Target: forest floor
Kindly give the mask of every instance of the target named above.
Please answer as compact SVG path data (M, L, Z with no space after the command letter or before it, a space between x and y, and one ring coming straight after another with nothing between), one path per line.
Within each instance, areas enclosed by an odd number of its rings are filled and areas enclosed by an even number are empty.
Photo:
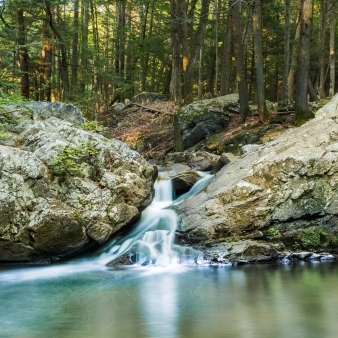
M114 113L112 109L107 113L107 118L111 137L118 139L126 143L130 148L135 150L142 154L146 159L154 159L160 163L167 153L173 151L174 140L173 119L173 114L178 107L172 102L163 102L148 104L149 109L133 106L127 107L118 113ZM195 150L203 150L219 154L226 152L231 152L237 155L240 153L240 147L245 144L252 143L257 143L259 144L268 142L289 128L294 128L294 112L281 109L275 105L270 111L270 121L269 125L264 125L260 122L255 109L255 106L251 106L251 116L249 116L244 124L241 123L239 114L232 115L228 125L224 128L204 141L197 145ZM311 106L313 113L323 104L316 104ZM163 113L155 112L157 110Z

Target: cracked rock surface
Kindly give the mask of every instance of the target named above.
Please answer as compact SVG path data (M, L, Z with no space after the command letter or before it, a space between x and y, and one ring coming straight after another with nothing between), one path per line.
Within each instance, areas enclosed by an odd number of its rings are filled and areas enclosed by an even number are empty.
M153 168L137 153L131 150L121 141L108 139L98 134L88 132L77 128L85 121L80 111L72 105L60 103L42 103L34 102L24 105L9 105L1 108L1 114L6 117L6 135L0 138L0 262L48 262L64 259L108 240L114 232L135 219L151 202L154 194L153 187ZM51 164L60 158L59 165ZM66 149L74 151L68 154Z
M248 152L229 164L216 174L210 184L195 196L174 207L178 214L179 222L177 241L180 243L211 247L223 242L233 242L254 239L267 243L277 242L285 249L337 252L338 242L338 94L330 102L318 111L315 118L298 128L290 129L267 144L254 152ZM305 236L313 234L312 242Z

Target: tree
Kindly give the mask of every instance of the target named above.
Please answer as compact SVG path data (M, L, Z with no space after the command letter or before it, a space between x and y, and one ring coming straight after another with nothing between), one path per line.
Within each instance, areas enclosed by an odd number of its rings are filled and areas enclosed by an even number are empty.
M310 62L311 40L312 27L313 15L313 10L314 0L302 0L302 8L300 18L300 42L298 60L297 66L296 85L295 110L296 120L296 124L300 125L306 121L307 119L311 117L311 113L308 106L308 92L309 68Z
M261 0L254 0L253 5L253 23L254 45L255 63L256 83L257 103L259 118L262 123L267 124L269 121L268 113L265 101L264 77L263 68L262 43L262 5Z
M246 79L246 75L244 53L244 47L242 42L241 21L241 5L240 1L234 0L230 0L230 6L229 13L232 17L231 19L232 23L234 44L234 52L236 60L236 77L238 85L239 94L240 106L241 121L244 123L248 115L249 109L249 100Z

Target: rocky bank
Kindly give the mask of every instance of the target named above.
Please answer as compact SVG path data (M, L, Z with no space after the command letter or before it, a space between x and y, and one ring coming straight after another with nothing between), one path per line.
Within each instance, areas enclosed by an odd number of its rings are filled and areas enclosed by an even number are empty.
M279 257L292 255L295 251L338 253L338 108L338 94L331 101L317 112L316 117L299 128L290 129L269 143L249 149L241 157L227 165L217 174L208 186L196 195L174 207L179 217L179 226L177 230L177 240L179 244L189 245L204 251L205 255L220 262L224 260L271 261ZM316 258L331 257L326 255L317 255ZM305 255L308 259L312 254Z
M0 262L47 262L56 261L70 257L89 248L105 242L121 227L138 218L139 214L151 203L153 196L153 182L156 178L154 168L150 165L137 153L131 150L122 142L80 129L85 121L80 111L72 105L60 103L44 103L32 102L27 104L2 106L0 110L0 121L2 130L0 134Z

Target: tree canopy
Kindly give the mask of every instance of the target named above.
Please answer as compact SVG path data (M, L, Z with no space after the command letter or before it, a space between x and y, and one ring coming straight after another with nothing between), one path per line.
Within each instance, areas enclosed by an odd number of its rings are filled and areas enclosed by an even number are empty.
M272 101L296 101L296 109L307 117L307 101L331 96L335 93L335 63L336 21L337 7L334 0L172 0L168 1L152 0L37 0L1 0L0 5L0 96L20 94L29 99L72 102L95 115L103 108L116 101L130 98L141 91L160 92L166 94L179 104L186 104L208 93L212 95L223 95L239 91L244 122L249 101L257 102L262 122L267 122L265 99Z

